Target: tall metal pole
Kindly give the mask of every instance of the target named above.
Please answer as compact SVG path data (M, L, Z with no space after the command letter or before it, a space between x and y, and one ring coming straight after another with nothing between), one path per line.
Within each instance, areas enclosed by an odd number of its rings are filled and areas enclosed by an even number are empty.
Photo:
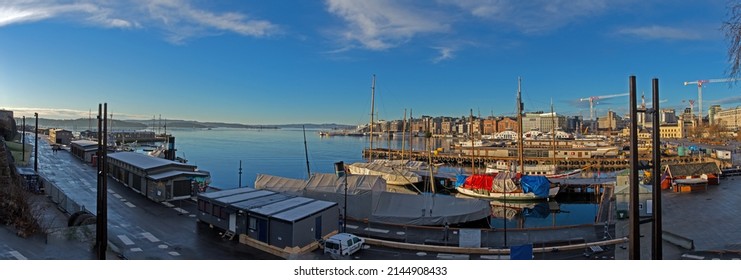
M37 175L38 173L38 113L34 113L35 119L35 139L34 150L35 148L34 155L34 171Z
M107 136L108 130L107 107L107 103L104 103L102 109L99 103L99 109L98 124L99 128L98 163L97 162L98 170L97 206L96 217L96 255L99 260L106 260L107 240L107 176L108 172L107 163Z
M238 188L241 188L242 186L242 160L240 160L239 163L239 181Z
M305 153L306 164L307 172L307 178L308 180L311 176L309 161L308 156L308 151L306 138L305 127L306 126L302 125L304 141Z
M698 123L700 127L702 127L703 121L703 116L702 97L702 87L703 83L698 82L698 114L699 118Z
M639 185L638 176L638 145L637 108L636 85L636 77L631 75L629 79L630 101L630 171L630 202L629 217L630 223L629 246L629 260L640 260L640 244L639 211L638 206L639 202L638 195L638 189Z
M370 129L370 143L369 158L369 162L373 162L373 136L374 116L374 105L375 85L375 73L372 77L372 94L371 105L371 109L370 116L371 114Z
M522 78L518 77L517 106L517 110L518 134L519 138L518 145L519 169L520 173L524 174L524 146L522 116L522 112L524 108L523 104L521 100L521 79Z
M659 104L659 89L658 78L652 79L653 103L653 149L653 191L652 196L653 204L652 208L653 216L653 230L652 235L653 239L652 248L652 255L654 260L663 260L663 250L662 246L663 241L661 191L661 166L660 143L660 136L659 113L660 109Z
M343 161L339 161L334 163L335 172L337 177L344 177L344 195L343 216L343 232L346 232L347 218L347 190L348 192L347 175L344 169L344 163Z
M22 119L22 160L25 166L26 163L25 158L25 139L26 133L25 120L25 116L23 116Z

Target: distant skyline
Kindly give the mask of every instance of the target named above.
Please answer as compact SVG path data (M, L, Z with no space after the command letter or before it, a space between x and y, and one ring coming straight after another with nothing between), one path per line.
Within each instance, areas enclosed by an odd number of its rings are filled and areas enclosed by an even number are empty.
M125 0L119 1L60 0L7 0L0 3L0 108L16 111L18 117L39 112L41 117L60 119L87 118L90 110L95 117L98 103L107 102L114 119L176 119L251 124L336 123L355 125L369 121L372 74L377 76L375 109L380 119L402 119L405 108L416 116L465 116L472 109L476 115L514 115L518 76L523 78L522 91L526 111L549 111L551 99L558 114L589 116L589 104L578 99L628 92L628 76L637 75L639 93L645 92L650 103L650 79L660 78L661 108L685 109L697 96L697 86L683 86L684 81L726 78L728 45L720 28L727 15L727 1L549 0L517 1L465 0L408 1L404 0L248 1ZM703 90L703 115L712 104L731 109L741 104L738 84L708 84ZM628 109L626 96L602 101L596 106L598 117L610 109L623 115Z

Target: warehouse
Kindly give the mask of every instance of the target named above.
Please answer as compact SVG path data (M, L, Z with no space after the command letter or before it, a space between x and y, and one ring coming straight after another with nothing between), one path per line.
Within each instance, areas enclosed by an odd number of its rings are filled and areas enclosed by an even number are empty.
M98 143L94 141L84 140L77 140L71 142L70 149L71 154L75 156L83 161L87 163L91 163L96 152L98 147Z
M208 172L198 170L196 166L149 156L143 154L132 152L119 152L110 154L108 156L109 175L123 184L144 195L148 198L157 202L170 201L190 198L193 194L198 192L200 188L193 187L208 181L210 176Z
M250 238L279 248L294 247L303 247L338 229L339 225L339 209L337 203L296 196L286 195L266 190L258 190L250 188L244 188L208 193L198 194L199 221L205 222L229 232L246 235Z
M73 139L73 135L71 131L63 129L50 129L49 132L49 138L54 144L69 145L71 142L72 137Z

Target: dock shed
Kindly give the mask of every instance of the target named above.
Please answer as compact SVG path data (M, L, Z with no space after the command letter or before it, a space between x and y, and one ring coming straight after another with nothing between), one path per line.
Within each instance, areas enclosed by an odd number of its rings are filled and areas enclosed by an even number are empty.
M155 202L171 201L190 198L201 189L196 186L208 180L211 175L207 172L198 170L196 166L154 157L134 152L120 152L108 154L108 161L109 175L123 184L144 195Z
M298 196L287 195L267 190L259 190L251 188L242 188L229 190L198 194L198 221L208 223L223 230L246 235L250 238L278 248L306 246L339 228L339 209L337 203Z
M52 142L56 144L69 145L73 136L72 132L68 130L62 129L50 129L49 132L49 138Z
M87 163L91 163L93 157L97 151L98 143L94 141L86 140L77 140L71 142L70 146L70 150L71 154L78 158Z
M719 178L721 174L721 171L716 162L704 162L702 163L693 163L669 165L666 167L662 176L661 185L661 189L667 189L676 183L675 180L680 179L706 179L708 185L719 185L720 183Z

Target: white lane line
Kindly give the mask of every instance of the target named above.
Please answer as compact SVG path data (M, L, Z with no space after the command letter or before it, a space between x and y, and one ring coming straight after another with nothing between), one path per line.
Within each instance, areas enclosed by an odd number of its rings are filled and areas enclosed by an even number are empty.
M704 256L700 256L689 254L684 254L681 256L689 259L702 260L706 258Z
M469 259L469 255L463 254L453 254L439 253L437 256L438 259L460 260L465 260Z
M179 256L181 255L177 252L172 251L168 253L171 255L174 256Z
M10 254L18 260L26 260L28 259L19 252L14 250L13 251L9 251Z
M129 246L134 244L134 242L125 235L117 235L118 237L124 244L125 245Z
M174 205L170 203L165 201L166 202L162 202L162 204L166 206L171 208L175 206Z
M118 194L113 194L114 197L120 199L122 198L122 196Z
M130 251L135 252L140 252L144 251L142 249L137 247L138 248L131 248Z
M162 249L166 249L170 246L163 244L159 245L158 244L158 248Z
M126 202L125 204L129 207L133 208L136 207L135 205L130 202Z
M112 190L108 189L107 192L113 194L114 194L116 193Z
M141 234L143 235L142 236L152 242L159 242L160 240L155 237L150 233L149 232L145 232Z
M356 229L359 227L355 225L347 225L347 227L352 229Z
M181 214L188 214L189 212L180 208L175 208L173 209Z
M364 230L374 232L383 233L387 233L390 231L388 230L382 229L378 229L367 227L369 228L365 228Z

